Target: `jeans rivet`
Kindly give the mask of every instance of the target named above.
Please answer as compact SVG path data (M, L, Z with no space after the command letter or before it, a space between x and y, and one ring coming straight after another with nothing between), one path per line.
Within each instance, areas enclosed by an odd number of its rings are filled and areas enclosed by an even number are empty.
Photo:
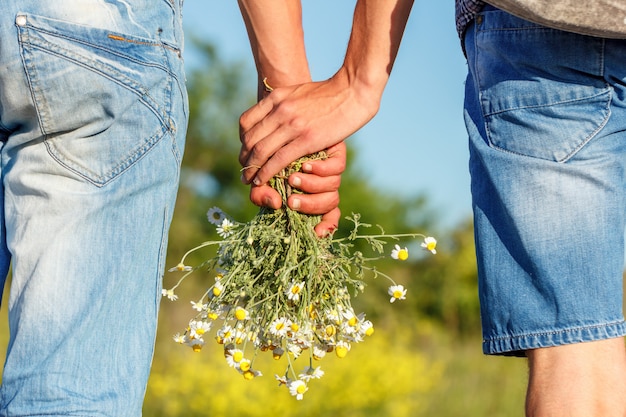
M22 15L18 15L16 18L15 23L19 26L21 27L26 25L27 21L27 20L26 16Z

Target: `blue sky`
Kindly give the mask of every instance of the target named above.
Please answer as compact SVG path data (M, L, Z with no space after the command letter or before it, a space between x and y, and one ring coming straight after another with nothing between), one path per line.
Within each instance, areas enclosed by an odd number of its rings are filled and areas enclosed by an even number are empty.
M471 212L469 185L467 140L462 118L463 93L466 67L454 26L454 1L424 1L416 0L393 72L385 92L379 113L372 121L349 140L348 146L357 147L359 156L357 162L372 183L389 190L407 195L426 193L432 207L436 208L444 225L453 225L469 216ZM332 76L342 62L348 38L355 0L303 0L304 21L307 50L313 78L319 81ZM245 29L235 0L186 0L184 8L185 28L187 32L202 36L216 43L225 58L248 63L251 81L256 77Z

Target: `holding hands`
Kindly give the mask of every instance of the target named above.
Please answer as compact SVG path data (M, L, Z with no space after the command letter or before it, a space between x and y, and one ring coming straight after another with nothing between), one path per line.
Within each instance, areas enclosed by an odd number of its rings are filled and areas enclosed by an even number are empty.
M322 236L331 232L337 227L340 215L338 207L340 177L345 167L346 149L343 141L363 126L377 113L382 95L393 65L412 5L413 0L357 0L352 29L344 63L336 74L326 81L312 83L305 52L300 3L292 0L268 0L261 2L250 0L238 0L247 29L259 77L259 102L241 115L240 122L240 137L242 144L239 160L243 167L242 182L252 184L251 199L255 204L276 208L281 206L280 196L265 183L292 162L303 156L326 150L330 158L303 166L304 173L293 174L289 179L290 185L306 193L290 196L287 202L290 208L309 214L322 214L322 221L316 228L317 235ZM263 84L266 78L275 89L269 94L264 93Z

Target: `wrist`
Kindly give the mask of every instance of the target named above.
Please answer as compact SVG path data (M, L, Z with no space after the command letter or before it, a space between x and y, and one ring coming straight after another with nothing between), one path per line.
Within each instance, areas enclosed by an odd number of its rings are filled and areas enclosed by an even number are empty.
M270 93L273 89L283 87L307 83L311 81L311 76L307 65L294 68L290 71L281 71L274 67L274 68L267 70L259 69L258 74L258 85L259 99Z
M333 81L339 83L342 89L348 90L353 97L355 102L366 112L369 120L378 112L384 89L387 81L387 77L374 77L369 74L361 74L357 71L352 71L344 65L339 70L332 78Z

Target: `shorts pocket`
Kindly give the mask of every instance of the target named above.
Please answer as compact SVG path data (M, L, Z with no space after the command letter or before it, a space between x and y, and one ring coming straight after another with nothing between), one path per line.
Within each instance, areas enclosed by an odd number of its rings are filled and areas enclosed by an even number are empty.
M68 169L98 186L102 186L130 167L166 135L174 132L179 121L172 119L172 101L180 102L181 71L171 68L181 68L180 50L154 39L147 39L28 14L19 14L16 19L22 57L46 146L51 156Z
M559 162L567 161L596 135L606 123L610 115L611 89L602 77L604 41L583 36L551 29L517 18L501 11L489 11L481 15L475 34L474 72L480 93L480 101L490 146L505 151L527 156Z

